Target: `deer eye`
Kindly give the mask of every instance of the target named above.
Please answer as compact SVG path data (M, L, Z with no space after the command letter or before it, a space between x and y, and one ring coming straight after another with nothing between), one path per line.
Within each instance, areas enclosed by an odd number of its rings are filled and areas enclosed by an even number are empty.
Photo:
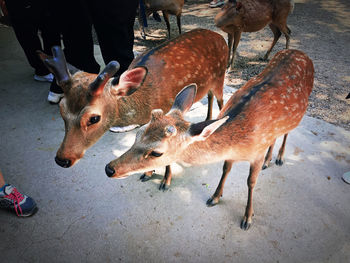
M153 151L148 155L155 157L159 157L163 155L163 153L155 152L157 151Z
M101 116L98 115L94 116L90 117L90 118L87 125L88 126L95 124L100 121Z

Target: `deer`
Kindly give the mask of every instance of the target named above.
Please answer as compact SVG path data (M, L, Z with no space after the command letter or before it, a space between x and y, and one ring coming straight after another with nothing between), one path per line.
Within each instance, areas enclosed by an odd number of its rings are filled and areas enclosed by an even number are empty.
M55 76L58 84L63 88L64 95L59 105L61 115L65 124L65 136L57 152L55 160L58 165L67 168L72 166L84 156L85 151L95 143L110 128L114 126L126 127L146 124L150 119L152 110L158 108L168 111L171 107L177 93L186 85L193 83L197 83L198 89L195 101L199 100L207 94L208 98L208 106L207 119L211 119L212 114L213 94L216 98L220 109L223 105L223 88L227 58L227 44L221 35L212 31L204 29L195 29L179 36L145 52L133 60L128 70L121 74L120 78L113 77L118 70L119 64L115 61L110 62L99 75L81 71L66 62L63 51L58 47L52 48L53 58L41 52L38 53L44 63ZM152 171L146 173L141 179L145 182L152 175Z
M248 230L252 224L253 208L253 191L262 167L267 167L271 159L270 152L265 156L267 149L272 150L277 137L284 135L285 141L289 132L297 127L306 111L308 103L308 99L313 87L314 69L311 59L301 51L295 50L284 50L277 53L262 72L251 79L242 87L233 94L221 110L217 118L196 123L192 123L184 119L184 115L190 108L195 98L197 89L196 84L187 85L176 97L173 106L165 115L162 109L156 109L152 111L150 121L138 130L134 143L128 151L106 165L105 170L108 177L117 179L124 178L136 173L177 162L189 165L198 165L214 163L224 160L222 176L215 193L208 200L206 205L210 207L219 203L227 177L234 162L245 161L250 162L250 169L247 181L248 189L248 197L245 212L240 226L244 230ZM282 165L284 149L286 142L284 141L275 164ZM167 178L167 183L171 179Z
M256 32L262 30L268 24L274 36L273 42L265 55L263 59L267 60L273 48L279 39L282 33L283 33L286 39L286 49L289 48L290 37L291 31L287 25L287 18L294 8L294 0L245 0L243 1L229 0L216 15L214 21L216 26L228 34L229 58L228 68L232 69L235 55L241 36L242 32Z
M138 20L139 20L141 35L145 40L146 38L146 34L144 28L142 16L142 12L145 12L145 19L151 14L158 11L162 11L163 15L167 27L168 35L169 40L171 38L170 29L169 14L174 15L176 16L178 29L179 30L179 34L181 34L181 19L182 9L184 4L184 0L143 0L143 5L144 3L145 10L143 10L140 7Z

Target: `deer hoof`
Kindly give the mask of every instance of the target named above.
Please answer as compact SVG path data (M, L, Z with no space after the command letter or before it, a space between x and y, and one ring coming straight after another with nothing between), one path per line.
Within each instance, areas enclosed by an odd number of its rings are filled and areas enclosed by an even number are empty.
M252 224L251 220L248 220L245 216L244 218L241 222L241 226L240 227L241 229L246 231L250 228Z
M267 164L265 164L262 166L262 170L263 170L269 167Z
M284 161L281 159L276 159L276 163L275 161L276 165L281 166L283 165Z
M159 187L159 191L160 190L164 192L169 190L170 186L170 185L165 184L167 183L162 182Z
M206 204L208 207L212 207L219 203L219 199L218 198L214 198L212 197L207 200Z
M145 174L143 174L140 178L141 182L145 182L150 180L152 177L152 175L149 176Z

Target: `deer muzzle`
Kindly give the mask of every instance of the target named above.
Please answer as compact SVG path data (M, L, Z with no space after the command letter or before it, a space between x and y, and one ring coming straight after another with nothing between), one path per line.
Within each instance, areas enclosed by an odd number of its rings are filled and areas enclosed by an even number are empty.
M60 158L56 156L55 158L55 162L60 166L64 168L69 168L72 164L71 160L67 159L60 159Z

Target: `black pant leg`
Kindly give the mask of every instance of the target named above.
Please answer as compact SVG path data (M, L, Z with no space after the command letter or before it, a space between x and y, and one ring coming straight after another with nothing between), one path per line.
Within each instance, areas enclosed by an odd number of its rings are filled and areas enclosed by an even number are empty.
M72 1L66 0L50 0L54 2L52 4L55 14L55 20L62 34L64 46L64 51L67 62L79 69L91 73L98 73L100 70L100 66L97 62L94 56L94 46L92 36L92 24L87 12L84 1L76 0ZM50 91L56 93L62 93L63 91L54 81L50 87Z
M34 6L28 1L6 1L6 6L8 10L11 21L12 26L14 30L16 37L24 52L30 65L34 68L35 74L40 75L45 75L49 73L48 69L44 65L37 55L36 50L43 50L38 34L39 27L40 17L37 16L37 12Z
M121 0L117 1L113 0L102 0L98 1L90 0L85 0L89 8L89 12L93 22L98 38L103 58L106 64L112 60L116 60L120 63L121 67L118 73L119 75L127 69L134 57L133 51L134 37L134 32L133 28L135 19L136 11L139 1L137 0Z

